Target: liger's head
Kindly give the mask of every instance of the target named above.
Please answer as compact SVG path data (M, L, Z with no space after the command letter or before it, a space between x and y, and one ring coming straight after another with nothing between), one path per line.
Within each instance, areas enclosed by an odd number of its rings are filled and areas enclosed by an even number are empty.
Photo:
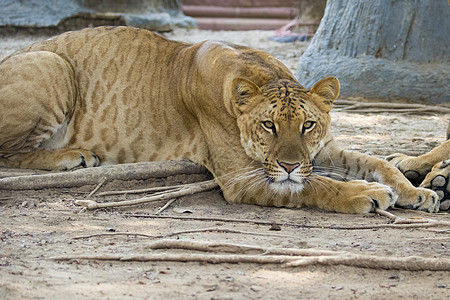
M323 141L328 132L330 124L330 112L333 102L339 96L339 81L334 77L326 77L315 84L311 89L307 90L295 81L282 79L270 82L260 87L248 80L243 78L233 79L233 94L234 104L238 112L237 120L240 131L242 145L247 155L256 161L260 162L264 171L265 178L271 189L280 193L301 191L305 181L311 173L313 168L312 161L323 146Z

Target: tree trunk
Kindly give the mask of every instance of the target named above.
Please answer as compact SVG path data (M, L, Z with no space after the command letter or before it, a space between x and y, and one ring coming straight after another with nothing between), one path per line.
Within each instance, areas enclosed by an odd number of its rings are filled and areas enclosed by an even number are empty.
M312 42L300 59L297 74L299 82L309 87L324 76L335 76L341 81L341 97L360 97L385 100L404 99L439 103L450 102L449 86L450 70L450 7L445 0L398 0L394 1L380 0L328 0L324 16Z

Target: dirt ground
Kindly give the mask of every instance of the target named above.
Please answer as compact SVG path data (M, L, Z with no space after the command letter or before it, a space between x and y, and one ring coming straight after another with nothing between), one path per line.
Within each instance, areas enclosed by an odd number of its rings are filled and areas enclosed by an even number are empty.
M23 191L0 191L0 299L263 299L450 299L450 271L419 271L385 270L337 265L327 266L317 264L300 267L286 267L282 264L179 262L153 262L88 259L57 261L54 257L109 256L126 256L164 253L187 254L192 251L171 249L153 251L148 247L152 242L166 239L196 242L219 242L282 249L287 248L344 251L352 253L393 257L408 257L414 255L426 258L450 258L450 231L448 226L421 228L397 228L378 226L391 223L388 218L376 214L358 215L347 215L311 209L289 209L227 204L218 190L180 198L158 215L154 213L167 202L163 201L130 207L84 211L74 204L75 200L86 199L98 182L82 187ZM334 109L332 131L343 147L382 157L395 151L418 155L443 142L449 116L441 114L409 115L394 113L364 114L351 114ZM178 30L166 35L173 39L195 42L207 39L217 39L235 42L270 52L294 71L300 55L307 46L304 42L285 44L268 41L271 32L260 31L242 32L218 32ZM102 185L100 191L131 189L196 181L205 177L180 175L165 179L121 182L115 181ZM0 38L0 58L32 42L44 39L47 37L22 35ZM449 213L428 214L414 211L394 209L390 211L399 216L450 221ZM115 201L137 198L143 195L110 196L102 197L95 195L91 197L100 201ZM213 228L206 232L187 233L186 231ZM14 170L0 169L2 176L10 174ZM280 224L279 230L272 230L271 221ZM358 226L367 226L367 229L354 229Z

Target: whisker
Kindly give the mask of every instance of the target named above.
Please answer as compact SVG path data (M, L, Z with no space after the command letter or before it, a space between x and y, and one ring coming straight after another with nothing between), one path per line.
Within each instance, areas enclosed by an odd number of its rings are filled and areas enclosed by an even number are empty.
M257 177L264 176L264 171L261 169L252 169L252 170L242 173L238 175L227 181L226 186L230 186L248 179L250 179L254 177ZM225 175L228 176L230 176L230 174Z
M312 184L319 184L325 189L333 189L336 193L341 194L342 194L340 190L334 186L332 185L327 184L327 182L323 180L321 176L317 176L313 175L308 178L308 182L309 182Z
M329 147L325 147L325 145L322 149L326 154L328 157L328 159L333 167L335 166L334 162L330 153Z
M239 189L236 193L232 202L236 202L237 197L243 197L252 189L258 186L258 185L262 185L266 183L265 171L261 168L251 167L246 167L223 175L218 178L223 179L227 177L225 184L225 188L230 188L238 184Z
M313 173L319 174L328 177L332 177L332 175L336 175L334 176L347 180L345 181L352 180L361 179L361 176L358 176L358 174L348 169L343 168L339 167L321 166L314 166L313 171ZM331 174L328 176L326 175Z
M315 184L313 184L313 182L309 180L306 180L305 183L306 184L310 185L312 189L313 189L316 194L317 196L318 194L318 190L316 188Z
M251 181L246 182L246 184L242 185L241 189L236 193L235 199L239 196L243 198L249 191L258 185L263 184L264 184L264 180L263 182L260 178L255 177L250 180Z

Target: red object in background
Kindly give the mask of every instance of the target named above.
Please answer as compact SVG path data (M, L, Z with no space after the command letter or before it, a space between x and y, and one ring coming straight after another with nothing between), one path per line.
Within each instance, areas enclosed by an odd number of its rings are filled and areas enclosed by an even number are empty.
M263 30L275 30L287 24L297 16L298 12L296 5L296 0L183 0L183 10L184 14L195 18L200 29L221 30L250 30L254 29Z

